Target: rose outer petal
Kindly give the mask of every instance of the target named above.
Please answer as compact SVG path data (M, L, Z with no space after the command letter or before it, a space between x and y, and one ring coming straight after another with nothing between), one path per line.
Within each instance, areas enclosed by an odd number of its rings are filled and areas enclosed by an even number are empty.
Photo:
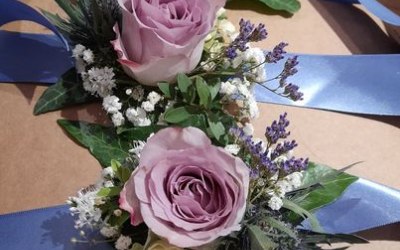
M125 183L124 187L120 193L119 203L119 207L124 210L130 213L131 223L134 227L142 223L143 221L142 214L141 216L139 201L136 195L134 182L134 178L132 178L136 173L138 171L134 171L132 174L130 179Z

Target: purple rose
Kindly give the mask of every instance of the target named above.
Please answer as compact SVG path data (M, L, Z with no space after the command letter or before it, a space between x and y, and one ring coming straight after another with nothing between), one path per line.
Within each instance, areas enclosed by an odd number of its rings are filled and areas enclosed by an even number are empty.
M234 157L222 148L213 146L205 133L196 128L189 127L187 128L165 128L149 139L141 154L139 166L125 185L120 197L120 207L131 213L132 222L136 225L143 220L152 232L163 238L167 239L170 244L183 248L200 246L211 242L221 236L225 236L236 230L240 230L240 223L244 215L249 184L249 169L240 158Z
M119 61L127 74L143 84L148 85L156 85L159 80L173 81L177 73L187 73L194 69L199 62L202 52L205 38L212 28L217 10L225 5L225 0L117 0L122 10L122 32L120 32L118 25L113 26L116 34L116 40L112 41L114 48L118 52Z

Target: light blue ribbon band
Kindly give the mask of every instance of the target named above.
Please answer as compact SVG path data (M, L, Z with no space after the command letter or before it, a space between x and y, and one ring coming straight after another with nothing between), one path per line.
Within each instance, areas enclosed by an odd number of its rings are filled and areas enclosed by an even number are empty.
M400 116L400 55L354 55L350 56L312 55L299 55L298 59L300 62L298 66L299 72L287 80L301 86L300 91L304 93L304 100L296 102L278 96L258 85L255 86L255 94L257 101L288 105L353 113L396 116ZM274 77L280 74L285 60L282 60L276 64L266 64L265 69L268 73L268 77ZM269 86L277 86L278 83L270 82Z
M400 16L396 14L386 7L377 1L375 0L328 0L330 1L346 3L354 4L355 3L359 3L363 5L366 9L386 23L391 24L396 26L400 26Z
M59 206L34 210L15 213L0 216L0 249L5 250L22 250L26 249L33 250L87 250L91 249L96 250L102 250L115 249L107 243L94 244L84 243L75 244L71 242L71 238L80 238L78 230L74 228L74 222L73 218L70 214L67 205ZM94 239L103 239L95 232L89 235L89 238L94 237Z
M328 233L354 233L364 230L397 222L400 220L400 193L390 188L362 179L360 179L348 187L348 188L338 200L316 211L316 215L323 229ZM72 237L79 238L79 231L74 228L74 220L68 210L68 206L60 206L2 215L0 217L0 249L14 250L27 249L33 250L54 249L101 249L113 249L109 244L98 244L94 245L84 244L73 244L69 241ZM98 240L102 238L96 231L89 235L89 238L93 237ZM304 226L309 229L309 224L305 221Z

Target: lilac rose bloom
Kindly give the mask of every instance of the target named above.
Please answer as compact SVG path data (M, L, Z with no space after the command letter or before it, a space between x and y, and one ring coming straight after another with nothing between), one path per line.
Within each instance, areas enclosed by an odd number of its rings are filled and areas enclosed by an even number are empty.
M114 26L114 31L116 34L116 40L112 41L114 48L117 52L120 62L124 70L127 74L141 83L147 85L155 85L160 81L173 81L178 73L187 73L194 69L200 60L204 44L204 39L212 28L218 10L224 6L226 0L117 0L122 10L122 27Z
M204 132L197 128L189 127L187 128L167 128L160 131L149 139L141 154L139 165L125 185L120 196L120 207L131 213L131 223L136 225L144 221L151 231L165 239L171 244L183 248L190 248L204 245L213 241L220 236L225 236L234 231L240 230L240 224L245 211L249 185L249 170L245 163L239 158L231 155L222 148L214 146Z

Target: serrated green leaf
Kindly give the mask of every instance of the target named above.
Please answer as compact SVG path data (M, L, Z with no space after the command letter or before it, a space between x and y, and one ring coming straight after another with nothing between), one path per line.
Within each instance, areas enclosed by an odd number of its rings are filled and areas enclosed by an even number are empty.
M74 68L72 68L62 75L62 76L57 83L47 88L37 102L34 108L34 114L36 115L59 109L70 105L79 104L89 102L97 99L88 92L83 89L80 77L77 74Z
M164 95L165 97L170 99L173 98L173 89L169 83L165 82L161 82L157 84L159 85L158 86L161 91Z
M299 1L297 0L257 0L265 4L271 8L277 10L282 10L286 11L290 13L294 13L296 12L300 9L301 5Z
M185 127L190 127L188 126L196 127L204 131L206 131L207 125L206 119L204 114L191 114L190 117L182 122L179 123L180 126Z
M177 77L177 81L179 90L183 93L186 94L188 91L189 86L192 84L190 79L184 74L180 73Z
M100 163L104 167L109 166L112 159L122 162L128 155L128 151L130 147L129 141L123 140L118 137L115 132L114 128L110 127L101 126L101 125L78 121L58 120L58 123L69 135L83 146L89 149L91 153Z
M209 91L210 89L211 100L214 100L217 95L219 92L221 86L221 82L219 80L216 84L212 85L211 84Z
M271 250L276 248L278 246L272 240L265 235L265 234L258 226L254 225L247 225L248 233L251 243L251 249L254 250Z
M195 83L196 85L196 90L200 100L200 105L206 107L208 107L211 101L211 96L209 88L203 78L199 77L196 77Z
M217 120L214 120L209 118L208 121L210 130L213 136L219 141L221 138L221 136L225 135L225 128L222 122Z
M122 189L121 187L106 187L102 188L98 191L97 196L102 197L109 197L118 196L120 193Z
M164 119L166 122L176 124L184 121L188 119L192 114L189 112L187 107L179 107L175 108L171 108L166 111L164 115Z

